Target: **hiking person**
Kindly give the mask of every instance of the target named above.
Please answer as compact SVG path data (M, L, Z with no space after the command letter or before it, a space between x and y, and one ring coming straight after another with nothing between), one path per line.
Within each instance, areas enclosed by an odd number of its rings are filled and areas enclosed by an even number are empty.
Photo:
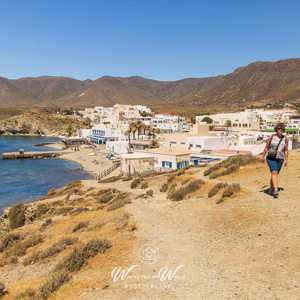
M285 132L285 127L283 123L278 123L274 128L276 134L271 135L268 139L267 143L262 156L262 163L266 162L265 161L265 157L268 151L267 160L271 174L270 187L270 194L276 197L278 196L278 175L284 161L284 167L286 167L288 162L288 140L287 136L283 135L283 132Z

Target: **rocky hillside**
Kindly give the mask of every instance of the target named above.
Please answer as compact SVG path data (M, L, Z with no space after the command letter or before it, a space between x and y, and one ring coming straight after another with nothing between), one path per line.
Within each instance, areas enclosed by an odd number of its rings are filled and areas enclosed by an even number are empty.
M232 73L225 76L218 82L205 89L200 90L191 97L186 98L185 105L192 106L203 104L211 106L216 105L236 105L244 107L252 103L261 102L271 103L298 102L300 101L300 59L296 59L281 60L276 62L256 62L251 64L246 67L242 67L237 69Z
M53 106L57 107L66 106L93 106L97 105L110 106L117 103L126 104L143 104L162 111L174 110L179 112L181 108L184 110L199 111L199 110L216 108L223 111L229 108L243 108L254 104L269 103L299 102L300 96L300 58L295 58L270 62L255 62L245 67L238 68L232 73L222 76L206 78L188 78L176 81L157 81L135 76L126 78L105 76L93 81L89 80L82 81L70 78L48 76L33 78L23 78L16 80L10 80L6 78L0 77L0 106L27 106L48 107Z
M67 125L72 125L72 127L75 131L79 126L80 122L74 119L68 117L55 114L51 113L27 112L22 114L5 119L0 121L0 134L5 135L11 135L15 134L26 135L39 135L56 136L66 132Z

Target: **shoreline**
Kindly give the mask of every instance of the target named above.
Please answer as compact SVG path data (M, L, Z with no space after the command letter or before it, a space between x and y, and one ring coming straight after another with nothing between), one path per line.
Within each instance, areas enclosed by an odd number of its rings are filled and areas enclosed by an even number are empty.
M94 156L86 156L94 151L90 148L82 148L78 151L72 151L70 148L62 150L62 145L60 141L56 142L53 142L46 145L40 146L50 148L54 150L60 150L66 152L58 157L53 159L59 159L77 163L83 171L91 175L93 178L87 180L98 180L96 179L99 174L104 171L114 164L106 158L104 154L98 153ZM8 206L2 209L4 211L0 214L2 215L5 210L10 208L19 203L15 203ZM28 204L36 201L36 199L26 202L20 202ZM101 148L104 149L104 147L99 147L95 149L101 152ZM48 192L41 196L45 196ZM84 180L86 179L81 179Z
M68 152L62 154L59 158L60 159L66 159L77 163L81 165L84 171L88 172L89 173L96 179L102 172L111 167L114 165L112 161L108 160L105 155L98 152L97 150L104 149L104 147L98 147L95 152L90 148L78 148L81 150L77 151L70 152L70 149L68 149ZM87 155L92 153L96 153L92 157ZM47 146L51 147L51 145Z

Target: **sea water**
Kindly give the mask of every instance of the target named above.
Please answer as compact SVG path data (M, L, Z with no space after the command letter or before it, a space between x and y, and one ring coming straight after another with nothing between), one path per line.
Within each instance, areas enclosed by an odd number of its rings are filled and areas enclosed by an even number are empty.
M8 137L0 136L0 152L1 156L0 161L0 215L3 211L7 207L20 203L27 203L43 196L52 188L59 188L72 181L86 179L93 179L92 175L82 170L82 168L80 164L68 160L49 158L51 159L32 159L2 160L2 152L18 152L21 148L27 151L55 151L55 149L34 146L35 144L59 141L59 138L37 137Z

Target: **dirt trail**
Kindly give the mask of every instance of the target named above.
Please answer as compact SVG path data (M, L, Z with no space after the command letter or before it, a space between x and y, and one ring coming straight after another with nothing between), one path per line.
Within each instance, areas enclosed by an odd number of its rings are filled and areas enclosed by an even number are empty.
M216 205L216 197L212 198L205 196L194 197L178 202L172 202L166 199L166 195L158 192L163 182L157 182L153 198L143 199L136 199L127 208L138 225L137 240L133 255L132 265L136 264L126 279L113 284L115 288L106 292L104 297L115 299L255 299L300 299L300 213L299 202L300 186L299 181L300 169L299 165L300 151L296 150L291 153L288 168L282 171L279 178L280 182L279 186L284 188L280 193L279 198L275 199L265 193L269 179L268 165L256 164L245 167L237 173L219 178L214 181L236 182L249 192L227 200L223 203ZM141 276L155 276L164 265L173 270L184 264L177 272L178 277L160 282L158 278L141 278ZM141 247L149 243L154 259L156 250L159 256L153 264L146 264L140 260ZM198 169L194 176L203 177L203 171Z

